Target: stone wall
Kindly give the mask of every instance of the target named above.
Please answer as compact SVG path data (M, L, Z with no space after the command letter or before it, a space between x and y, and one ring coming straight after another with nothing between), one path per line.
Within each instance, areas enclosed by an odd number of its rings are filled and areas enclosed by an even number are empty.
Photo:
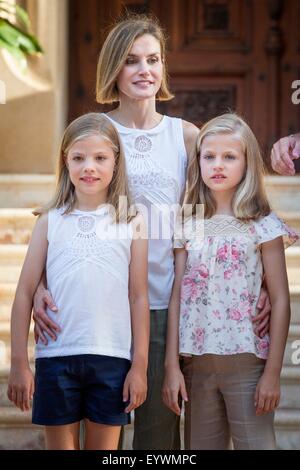
M67 60L68 35L67 28L67 0L27 0L26 5L32 21L33 31L38 37L45 52L41 57L29 58L27 72L22 72L19 66L5 50L0 49L0 80L5 87L6 97L6 103L0 105L0 173L52 173L54 169L55 153L65 124L67 104L66 82L68 65Z

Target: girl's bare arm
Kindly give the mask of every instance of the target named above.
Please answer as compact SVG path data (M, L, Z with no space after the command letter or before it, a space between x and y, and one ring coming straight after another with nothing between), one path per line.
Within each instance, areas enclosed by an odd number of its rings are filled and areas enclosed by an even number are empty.
M147 230L142 215L137 215L132 224L134 232L131 248L131 258L129 276L129 296L131 312L131 319L133 343L133 354L132 365L125 382L124 387L124 400L127 401L130 397L130 402L125 411L128 412L141 405L146 399L147 387L147 373L149 342L150 328L150 320L148 294L148 249Z
M48 214L43 214L37 221L32 234L31 239L22 269L19 280L12 309L11 324L11 356L12 364L19 363L28 364L27 353L27 345L33 298L36 289L44 269L46 261L48 244L47 238Z

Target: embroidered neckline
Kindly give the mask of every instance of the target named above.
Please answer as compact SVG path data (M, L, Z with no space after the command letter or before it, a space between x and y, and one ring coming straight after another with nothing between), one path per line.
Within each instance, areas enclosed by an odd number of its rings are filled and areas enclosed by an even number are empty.
M160 121L155 127L148 129L144 129L127 127L121 124L110 116L106 114L105 114L118 129L120 131L131 133L131 132L135 132L141 134L147 134L153 132L157 132L161 130L161 129L165 124L167 116L163 115L161 120Z

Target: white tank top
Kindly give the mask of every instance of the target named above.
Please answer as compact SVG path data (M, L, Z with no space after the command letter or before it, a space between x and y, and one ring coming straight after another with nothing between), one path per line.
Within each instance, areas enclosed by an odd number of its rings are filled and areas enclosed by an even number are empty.
M181 119L164 116L159 124L154 128L147 130L124 127L108 116L119 132L124 147L130 192L134 203L138 204L141 211L148 222L149 244L149 300L151 309L163 309L168 307L174 276L174 259L172 241L174 226L168 215L168 211L171 206L179 204L185 188L186 178L187 156L184 143L182 121ZM160 227L156 223L160 218ZM147 207L147 213L142 209Z
M110 224L110 216L105 206L91 212L75 211L63 216L63 209L50 210L48 216L48 249L46 269L48 287L59 310L57 314L48 310L48 315L61 326L62 330L54 342L50 337L47 347L40 340L36 347L36 358L85 354L96 354L131 359L131 323L128 293L128 284L132 234L131 224Z

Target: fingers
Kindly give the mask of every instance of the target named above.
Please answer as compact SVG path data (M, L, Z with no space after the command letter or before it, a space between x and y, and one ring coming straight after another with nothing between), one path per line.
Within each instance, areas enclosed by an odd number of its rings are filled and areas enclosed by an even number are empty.
M35 309L33 312L33 317L36 323L40 324L41 326L41 322L43 322L54 331L60 332L62 330L61 329L58 324L53 321L49 316L44 309L40 308L39 309Z
M37 344L39 339L39 334L37 325L35 322L34 327L34 338L35 344Z
M260 323L256 325L254 330L256 335L260 337L263 337L269 330L269 316L266 316L264 319L259 322Z
M58 309L53 300L51 295L50 294L48 290L46 290L44 294L42 300L43 298L44 303L48 306L48 308L54 312L57 312L58 310Z
M257 303L257 308L260 309L264 308L269 299L268 298L268 293L267 291L263 286L260 291L259 297Z
M292 160L293 156L293 148L295 144L292 137L288 136L279 140L279 141L275 143L272 149L271 154L271 161L273 170L283 175L295 175L295 170L294 165Z
M163 397L163 401L166 406L177 415L180 415L181 411L181 409L179 405L178 396L178 390L168 388L164 390Z
M29 411L31 407L31 403L30 403L33 398L34 388L34 383L33 381L31 385L29 388L16 386L10 386L9 384L7 391L7 396L10 401L15 404L15 406L22 410L23 411Z
M30 390L28 389L23 392L23 407L22 411L29 411L30 409Z
M12 389L11 385L8 385L7 394L8 399L11 401L12 401Z
M186 402L188 401L188 398L186 388L184 380L182 383L181 381L180 387L180 391L182 399Z
M272 411L276 408L278 407L280 399L280 395L278 396L277 394L269 393L256 392L255 397L256 416L257 415L262 415L268 413Z
M43 344L47 345L48 343L48 341L46 337L43 333L43 332L37 323L35 323L34 329L35 341L37 345L39 339L41 340Z
M297 139L296 139L295 135L291 141L291 156L292 160L297 159L300 157L300 134L299 134Z
M254 399L254 404L255 408L257 407L259 396L259 392L257 387L256 387Z
M269 322L268 322L266 327L261 331L258 331L257 336L260 336L258 337L263 338L269 331L269 326L270 326Z
M36 326L35 330L39 337L40 337L44 344L47 344L48 342L47 338L45 337L44 333L47 333L51 339L56 340L57 338L56 332L60 332L61 328L53 321L49 318L49 316L40 310L36 311L34 311L33 316Z
M129 405L125 408L125 412L128 413L129 413L133 410L138 407L145 401L146 397L146 392L131 391L130 394L130 401Z
M256 415L259 416L263 414L264 413L264 409L265 401L262 395L262 394L259 393L258 398L258 400L256 408Z
M285 152L281 154L281 159L280 161L285 168L287 169L289 175L290 174L294 174L295 171L294 166L292 159L292 155L290 153L286 152Z
M127 402L129 399L129 385L127 381L125 379L125 382L123 388L123 402Z
M269 328L269 324L271 312L271 307L268 294L264 289L261 289L259 299L257 304L257 308L261 308L261 311L257 313L255 317L252 318L252 323L256 323L255 330L255 334L262 337L268 332Z

